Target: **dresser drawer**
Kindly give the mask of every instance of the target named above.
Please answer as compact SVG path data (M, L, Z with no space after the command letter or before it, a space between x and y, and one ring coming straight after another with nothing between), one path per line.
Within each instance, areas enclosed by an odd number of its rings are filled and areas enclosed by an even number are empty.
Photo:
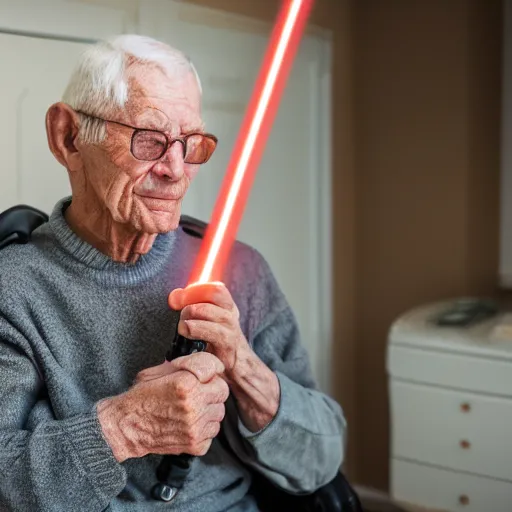
M504 482L427 466L401 460L393 459L391 463L391 490L392 496L395 500L409 503L419 506L453 512L512 512L512 483Z
M387 369L390 376L411 381L463 389L469 391L512 396L512 365L510 361L438 351L433 351L401 345L390 345L387 356Z
M393 456L469 472L490 477L512 480L512 443L510 434L512 427L512 400L501 398L478 395L411 383L392 380L390 384L391 418L391 450ZM508 512L512 511L512 503Z

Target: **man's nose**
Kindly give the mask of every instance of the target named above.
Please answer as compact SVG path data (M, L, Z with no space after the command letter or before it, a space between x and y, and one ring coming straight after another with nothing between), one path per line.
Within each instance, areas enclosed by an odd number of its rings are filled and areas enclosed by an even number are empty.
M169 147L166 152L158 161L152 170L156 174L160 177L168 178L174 181L180 180L184 173L184 151L182 143L179 141L174 141Z

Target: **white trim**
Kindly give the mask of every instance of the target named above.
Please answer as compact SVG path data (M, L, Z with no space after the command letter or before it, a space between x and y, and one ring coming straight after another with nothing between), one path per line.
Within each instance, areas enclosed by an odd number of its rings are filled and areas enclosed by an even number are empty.
M27 0L15 2L8 0L0 0L0 32L41 37L48 37L73 41L90 42L119 33L123 33L125 28L125 12L111 8L79 3L70 3L63 0Z
M320 89L321 85L318 79L321 68L321 62L318 62L318 42L314 39L310 39L303 42L302 51L315 54L312 58L314 65L310 65L308 82L311 90L309 107L312 121L309 127L309 137L313 147L310 153L308 169L308 189L310 197L309 216L312 222L312 231L311 235L312 241L309 246L309 265L308 274L309 302L308 313L311 324L311 331L302 333L302 337L308 336L308 345L315 347L314 354L310 354L312 360L313 370L320 388L325 389L325 377L323 370L324 343L320 319L322 306L322 284L319 280L319 267L320 263L319 253L321 249L321 228L320 211L322 183L318 176L322 174L322 159L321 134L323 121L320 115L319 107Z
M321 65L321 88L318 109L320 122L319 127L319 137L321 142L319 168L318 192L317 196L318 204L317 214L319 238L319 259L317 271L320 285L319 310L319 340L322 345L319 355L322 369L327 373L323 379L323 390L330 393L332 384L332 360L334 345L332 320L333 316L333 305L332 232L332 114L332 40L323 38L318 40L319 44L319 50L323 58Z
M512 275L510 272L506 272L502 271L499 276L499 284L502 289L506 289L508 290L512 289Z
M501 117L501 162L500 211L500 250L499 273L499 287L506 289L512 288L512 153L510 143L512 135L512 95L510 91L512 84L512 0L505 0L503 6L503 51L502 62L503 66L502 81L502 92L503 90Z
M16 99L16 121L15 123L16 129L16 199L18 204L23 203L22 195L23 187L23 171L22 166L24 145L23 144L23 117L22 112L23 108L23 104L29 93L28 88L23 88L19 93Z
M310 289L316 292L311 294L309 312L313 330L302 335L313 336L316 352L313 359L315 376L321 389L329 394L332 390L332 371L333 337L332 312L333 305L332 284L332 158L332 70L332 45L331 38L310 36L303 43L303 48L317 64L309 69L312 75L311 86L316 88L310 97L311 101L310 107L314 121L310 127L311 140L315 141L316 150L311 153L309 165L311 171L309 175L309 189L311 196L310 215L313 220L313 243L309 249L309 279Z

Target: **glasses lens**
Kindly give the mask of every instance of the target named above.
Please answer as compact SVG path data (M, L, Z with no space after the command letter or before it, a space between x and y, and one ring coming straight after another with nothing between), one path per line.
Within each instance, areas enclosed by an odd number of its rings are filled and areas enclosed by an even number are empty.
M140 130L134 133L132 141L132 152L135 158L142 160L155 160L161 157L166 150L167 142L166 136L162 133L152 131Z
M211 137L199 134L193 134L186 137L186 147L185 162L191 164L203 164L207 162L213 153L216 147L216 141Z

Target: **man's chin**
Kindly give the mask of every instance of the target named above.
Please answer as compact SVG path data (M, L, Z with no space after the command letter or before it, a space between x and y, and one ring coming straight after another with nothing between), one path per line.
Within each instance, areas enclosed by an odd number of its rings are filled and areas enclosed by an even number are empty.
M180 208L178 207L173 209L173 211L153 210L148 210L135 219L133 223L136 229L143 232L157 234L170 232L178 228L180 219Z
M166 233L174 230L178 228L181 214L181 200L171 201L166 201L150 199L135 201L127 219L124 221L130 224L136 231L149 234L155 234Z
M152 223L155 227L157 233L166 233L170 231L175 230L179 227L180 215L180 210L178 207L177 211L170 212L166 211L151 211Z

